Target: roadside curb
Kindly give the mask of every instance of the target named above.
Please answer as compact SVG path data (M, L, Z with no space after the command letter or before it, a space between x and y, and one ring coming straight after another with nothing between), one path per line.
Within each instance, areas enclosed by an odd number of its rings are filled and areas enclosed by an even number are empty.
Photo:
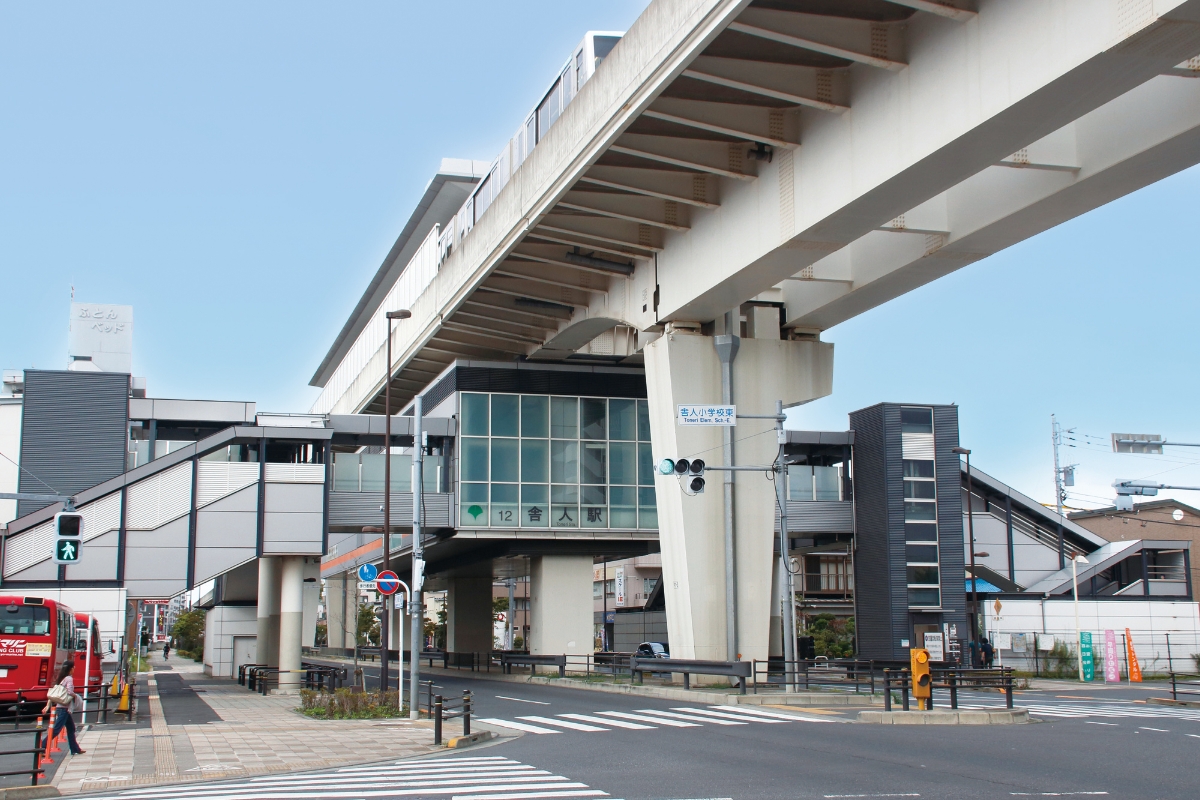
M0 800L34 800L34 798L55 797L60 796L60 792L56 787L49 785L38 785L40 786L16 787L0 788Z
M477 744L491 740L494 736L493 732L489 730L479 731L466 735L458 736L450 738L446 743L446 749L462 749Z
M1148 703L1157 705L1161 705L1175 707L1200 708L1200 701L1175 700L1170 698L1149 698Z
M1017 725L1030 723L1028 708L994 710L967 710L893 711L859 711L857 723L893 725Z

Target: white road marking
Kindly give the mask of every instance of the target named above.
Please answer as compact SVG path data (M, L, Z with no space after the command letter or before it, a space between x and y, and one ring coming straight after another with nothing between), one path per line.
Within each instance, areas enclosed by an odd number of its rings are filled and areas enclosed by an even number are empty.
M823 795L824 798L873 798L877 797L881 798L890 797L920 797L921 795L917 793L877 793L875 794L845 794Z
M1139 730L1144 730L1156 732L1171 732L1164 729L1153 728L1151 727L1139 726Z
M607 728L547 717L534 715L532 716L520 716L519 719L537 723L560 726L568 729L589 732L600 732L607 731Z
M722 712L691 708L681 707L677 707L672 710L699 716L702 719L712 718L735 721L740 724L745 724L749 721L757 722L765 724L787 724L781 720L762 718L750 718Z
M1119 723L1102 722L1096 721L1085 721L1085 724L1089 724L1107 726L1119 726Z
M532 704L549 705L552 703L506 696L497 695L496 698L501 699Z
M668 711L652 709L637 709L638 713L642 713L650 715L669 717L678 719L699 721L695 716ZM704 719L703 723L725 726L747 725L747 722L740 722L728 721L717 719Z
M674 727L700 727L699 723L687 722L682 722L674 720L624 712L606 711L600 711L596 714L608 717L613 717Z
M478 720L480 722L530 733L539 734L554 734L562 732L532 725L492 718L483 718Z
M607 793L596 790L583 790L579 791L526 792L517 794L506 793L500 794L455 795L451 800L517 800L541 798L586 797L607 796Z
M614 719L604 719L599 717L581 714L564 713L556 716L570 719L600 724L619 728L630 729L651 730L655 729L654 726L635 723Z

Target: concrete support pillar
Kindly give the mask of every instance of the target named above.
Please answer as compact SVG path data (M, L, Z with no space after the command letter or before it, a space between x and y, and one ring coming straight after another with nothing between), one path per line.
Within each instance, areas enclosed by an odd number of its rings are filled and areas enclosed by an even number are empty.
M707 492L697 496L685 496L676 477L656 475L656 491L670 649L672 656L688 659L766 659L770 650L770 619L779 613L772 593L775 529L774 484L760 471L735 474L734 489L738 653L727 653L724 599L724 500L717 473L711 473ZM721 433L717 427L680 427L676 421L676 404L719 403L721 396L720 366L712 338L675 330L650 343L644 350L652 437L655 459L685 457L704 452L705 456L721 453ZM734 395L739 414L773 414L777 399L791 407L832 393L833 345L816 341L790 341L767 338L743 339L734 367ZM738 422L736 456L738 465L771 464L779 449L771 420L743 420Z
M594 652L593 639L592 556L544 556L531 558L530 609L530 643L529 650L531 654L559 654L580 655Z
M450 580L447 595L447 651L454 653L490 652L493 646L492 599L492 581L490 577L461 577Z
M279 691L293 691L299 688L303 676L297 673L285 674L286 670L299 670L301 665L304 607L304 556L286 556L281 558L281 577L279 637Z
M276 557L263 557L258 560L257 627L257 656L259 663L278 667L280 603L280 559Z
M303 595L303 627L302 646L307 647L314 647L320 598L320 557L305 557L302 559L304 572Z

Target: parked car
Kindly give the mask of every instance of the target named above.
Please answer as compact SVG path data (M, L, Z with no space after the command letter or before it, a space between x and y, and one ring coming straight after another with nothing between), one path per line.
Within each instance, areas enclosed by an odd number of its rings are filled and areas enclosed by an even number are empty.
M669 659L670 655L665 644L660 642L643 642L638 647L635 653L636 657L647 658L658 658Z

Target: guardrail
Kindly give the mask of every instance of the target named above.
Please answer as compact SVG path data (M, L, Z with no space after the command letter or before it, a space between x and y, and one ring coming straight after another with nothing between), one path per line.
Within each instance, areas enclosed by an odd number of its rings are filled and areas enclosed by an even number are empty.
M830 660L817 658L787 662L779 661L753 661L752 685L754 693L775 689L786 691L793 689L810 690L814 687L848 690L852 688L855 693L868 692L875 695L877 667L874 661L851 659Z
M752 662L734 662L674 659L642 658L634 656L631 660L630 668L636 683L641 684L645 672L656 673L683 674L684 690L690 690L690 676L694 674L724 676L738 678L739 694L747 694L747 680L752 673Z
M279 676L291 674L302 675L298 688L332 691L342 687L348 676L348 670L343 668L312 664L302 664L302 668L295 670L281 670L277 667L254 664L239 665L239 684L245 686L249 689L264 695L268 694L271 685L280 686Z
M1002 690L1006 698L1006 709L1014 708L1013 693L1014 683L1013 667L1000 667L989 669L935 669L931 671L931 689L949 689L950 709L958 709L958 691L962 689L986 689L993 688ZM896 670L884 669L883 674L884 711L892 711L892 690L898 690L901 694L903 711L910 710L909 696L912 689L912 678L910 668ZM934 708L934 698L931 691L928 707Z
M114 695L110 694L111 687L107 684L102 684L99 689L91 690L85 699L80 692L82 710L72 712L76 722L81 723L86 714L90 723L108 724L109 699L120 699L120 694ZM47 704L46 700L31 700L24 698L23 690L16 690L17 700L2 705L6 715L11 714L14 728L19 728L21 723L39 720L45 715L44 709ZM116 709L110 709L115 713L127 713ZM131 688L131 707L133 693Z
M470 724L472 705L472 693L468 690L463 692L462 699L452 699L448 701L441 695L434 695L432 705L432 715L434 723L434 744L439 746L442 742L442 729L444 720L462 717L463 723L463 736L471 735Z
M1178 701L1180 695L1184 695L1185 700L1190 697L1195 698L1192 702L1200 701L1200 680L1194 678L1200 677L1200 676L1190 676L1194 679L1180 681L1178 673L1172 672L1170 674L1172 699ZM1182 677L1189 677L1187 674Z
M46 729L40 722L34 729L24 728L17 728L10 730L0 730L0 736L16 736L33 734L34 740L34 749L0 750L0 757L9 756L32 755L32 768L27 770L16 770L0 772L0 776L31 775L31 786L37 786L39 777L44 777L44 772L41 766L41 760L44 748L44 736L48 736Z
M502 653L500 657L500 664L504 674L512 674L512 666L530 666L530 675L534 675L538 666L545 666L558 667L559 677L566 677L567 655L546 655L511 653Z

